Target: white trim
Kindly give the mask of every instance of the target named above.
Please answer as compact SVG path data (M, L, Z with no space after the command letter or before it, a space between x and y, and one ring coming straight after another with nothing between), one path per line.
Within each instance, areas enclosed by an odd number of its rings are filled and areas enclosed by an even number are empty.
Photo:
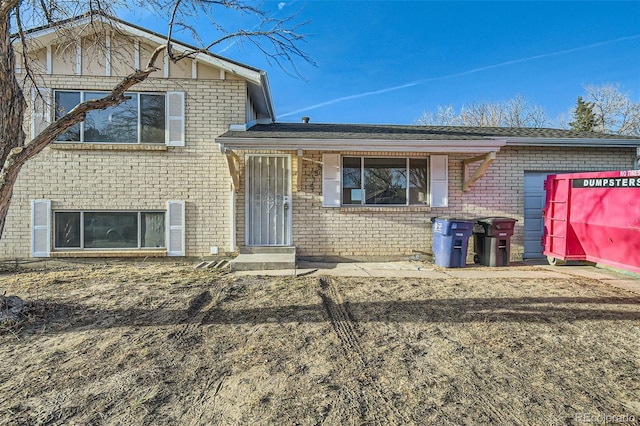
M47 76L52 74L52 49L50 45L49 44L46 48L46 72Z
M134 40L134 66L135 70L139 70L140 68L140 45L139 40Z
M505 142L493 140L399 140L377 139L293 139L271 138L248 138L220 137L215 140L229 149L237 150L252 149L277 150L295 150L302 149L306 151L355 151L406 152L437 153L475 153L498 152Z
M166 54L164 55L163 56L163 76L165 79L169 78L169 58L167 54Z
M194 59L192 59L191 64L192 64L191 69L192 67L192 79L194 79L194 80L198 78L197 65L197 61Z
M167 92L165 100L166 104L166 146L185 146L185 92ZM171 140L171 132L172 124L176 126L176 122L180 127L180 139ZM180 111L172 111L171 108L173 105L172 98L176 96L180 97Z
M230 124L229 126L229 130L232 131L245 131L254 126L258 121L256 120L252 120L244 124Z
M640 139L631 137L627 139L613 138L526 138L502 138L506 145L513 146L545 146L568 147L635 147L640 145Z
M51 201L47 199L31 200L31 257L50 257L51 243ZM43 251L37 251L39 243L36 239L45 237L44 246L47 248ZM44 219L44 223L38 223L38 219ZM42 211L35 211L41 208L45 209Z
M230 244L229 248L232 253L236 250L236 194L235 190L232 185L230 192Z
M340 207L342 202L342 164L340 154L336 154L322 153L322 207Z
M111 76L111 36L109 33L105 34L105 75L107 76Z
M81 39L77 40L75 44L76 50L76 65L75 74L78 75L82 75L82 44Z
M34 138L52 122L52 90L48 88L38 88L32 87L31 90L31 138ZM39 90L41 97L38 96L38 90Z
M226 76L225 70L224 69L220 69L220 80L225 80Z
M429 195L430 201L429 205L432 207L448 207L448 178L449 174L448 169L448 155L430 155L429 176ZM442 176L438 176L439 173Z
M167 247L167 256L185 256L185 246L186 242L185 235L185 225L186 221L185 216L185 201L181 200L172 200L167 201L166 224L166 239L165 243ZM174 218L174 214L179 214L178 219ZM174 206L178 206L178 212L174 210ZM173 250L170 249L175 248L176 242L179 247ZM173 238L178 238L180 241L174 241Z
M16 74L21 74L23 70L22 63L22 57L20 53L18 51L15 56L15 70Z

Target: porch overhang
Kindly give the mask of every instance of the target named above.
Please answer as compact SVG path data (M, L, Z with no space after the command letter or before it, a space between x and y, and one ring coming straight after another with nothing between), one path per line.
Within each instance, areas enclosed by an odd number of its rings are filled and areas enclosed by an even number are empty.
M413 140L369 139L299 139L265 138L219 137L215 141L220 144L222 150L244 150L249 151L253 150L296 151L347 151L370 152L405 152L428 153L469 153L476 154L497 153L507 142L503 140L487 139L463 140Z
M220 146L221 151L226 154L232 179L236 188L239 180L237 169L234 163L240 159L234 151L296 151L299 158L304 151L379 152L428 153L450 153L477 154L473 157L463 160L463 191L468 192L475 182L483 177L490 165L496 157L496 153L506 144L506 140L488 139L462 140L400 140L378 139L310 139L258 138L220 137L215 140ZM478 162L482 162L471 175L468 171L469 165ZM301 185L301 173L298 172L298 186Z

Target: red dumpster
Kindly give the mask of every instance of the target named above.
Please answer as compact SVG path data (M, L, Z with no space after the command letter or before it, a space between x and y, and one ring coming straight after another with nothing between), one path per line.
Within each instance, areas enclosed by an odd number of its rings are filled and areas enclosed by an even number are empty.
M552 265L557 260L584 260L640 273L640 170L622 171L549 175L545 181L546 199L544 218L543 254L547 256Z

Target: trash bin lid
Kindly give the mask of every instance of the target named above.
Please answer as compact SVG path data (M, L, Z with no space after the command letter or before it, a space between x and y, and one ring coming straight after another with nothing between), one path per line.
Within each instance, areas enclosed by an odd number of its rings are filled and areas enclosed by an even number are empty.
M479 218L475 220L479 223L493 224L500 223L513 223L517 222L517 219L510 218L506 217L487 217L483 218Z
M462 218L447 216L438 216L436 217L432 217L430 221L434 222L437 220L451 222L475 223L477 221L474 219Z

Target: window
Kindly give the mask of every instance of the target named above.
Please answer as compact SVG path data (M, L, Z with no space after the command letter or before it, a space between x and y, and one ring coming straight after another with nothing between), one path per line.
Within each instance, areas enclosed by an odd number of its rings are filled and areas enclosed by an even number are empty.
M164 94L128 92L124 95L130 98L119 105L102 110L95 110L88 112L84 121L75 125L68 131L59 137L58 141L73 142L102 143L151 143L164 144L166 138L165 134L166 122L166 103ZM55 95L55 118L58 119L78 104L86 100L103 98L109 92L87 91L66 91L56 90Z
M342 205L428 205L428 177L427 158L407 158L395 157L389 158L367 157L342 157Z
M135 212L65 211L54 212L54 248L59 249L128 249L165 248L165 212Z

